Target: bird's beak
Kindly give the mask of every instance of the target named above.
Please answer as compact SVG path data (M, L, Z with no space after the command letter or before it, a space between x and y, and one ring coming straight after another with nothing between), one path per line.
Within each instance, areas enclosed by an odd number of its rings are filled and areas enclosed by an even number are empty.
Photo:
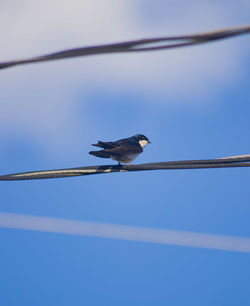
M151 143L151 141L148 141L148 143Z

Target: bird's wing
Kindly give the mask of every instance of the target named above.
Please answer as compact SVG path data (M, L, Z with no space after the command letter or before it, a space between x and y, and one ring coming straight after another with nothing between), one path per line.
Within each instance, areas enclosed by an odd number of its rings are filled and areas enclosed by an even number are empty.
M124 145L118 145L117 147L110 149L105 149L98 151L92 151L88 153L90 154L99 157L105 158L116 157L114 156L118 157L121 156L125 154L133 154L140 153L144 150L139 146L138 147L131 145L128 144Z
M134 153L134 151L139 152L137 153L143 152L143 150L141 146L140 146L138 142L130 140L132 139L130 138L126 138L128 139L123 139L117 142L119 145L119 147L122 147L128 151L133 151L130 153Z
M141 153L143 151L141 147L139 146L134 146L130 144L124 144L123 142L123 144L111 149L105 149L100 151L102 152L109 153L113 155L118 155L128 154Z
M93 146L100 147L104 149L110 149L114 148L118 146L118 143L114 142L104 142L100 141L96 144L92 144Z

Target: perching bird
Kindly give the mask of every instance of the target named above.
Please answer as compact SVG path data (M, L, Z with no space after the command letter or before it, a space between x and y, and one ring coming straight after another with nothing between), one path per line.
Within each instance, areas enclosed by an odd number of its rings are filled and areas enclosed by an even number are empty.
M96 144L92 144L93 146L97 146L98 147L103 148L103 150L97 151L90 151L89 154L102 158L110 158L117 161L118 161L119 166L121 163L131 163L139 154L143 152L143 147L144 147L149 143L151 143L146 136L139 134L136 135L128 138L123 139L113 142L104 142L100 141Z

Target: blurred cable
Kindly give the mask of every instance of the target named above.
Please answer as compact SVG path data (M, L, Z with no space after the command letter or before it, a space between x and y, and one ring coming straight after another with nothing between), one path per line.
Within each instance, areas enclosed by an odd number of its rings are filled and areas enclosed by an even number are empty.
M189 169L197 169L220 168L245 167L250 167L250 155L242 155L238 156L228 157L218 159L198 160L171 161L167 162L148 163L135 165L114 165L92 166L73 168L50 170L37 171L18 173L4 175L0 176L0 181L25 180L57 178L80 176L90 175L97 174L102 174L116 172L132 172L136 171L157 170L166 170Z
M52 233L84 236L122 240L160 244L202 248L229 251L250 253L250 238L236 237L220 235L195 233L193 232L180 231L142 227L129 226L109 224L64 219L35 216L23 215L0 212L0 227L4 228Z
M8 68L14 66L32 63L52 61L53 60L63 59L76 57L110 53L133 52L150 51L176 48L195 45L241 35L250 33L250 25L243 26L224 29L208 32L189 35L168 37L153 38L136 40L110 44L100 45L70 49L35 57L9 61L0 63L0 69Z

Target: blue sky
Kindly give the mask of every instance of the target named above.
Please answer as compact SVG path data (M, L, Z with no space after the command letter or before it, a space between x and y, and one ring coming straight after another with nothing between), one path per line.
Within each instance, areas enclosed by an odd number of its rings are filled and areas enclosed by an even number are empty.
M107 164L107 160L97 159L87 154L96 140L114 140L143 132L153 142L135 162L148 162L187 159L212 158L249 153L250 70L249 49L249 36L239 38L176 51L128 55L109 55L12 68L1 72L0 113L0 170L2 174L23 171L60 168L88 165ZM0 229L1 244L0 261L0 305L167 305L250 305L249 280L250 267L248 254L183 247L157 245L96 238ZM203 233L250 237L249 213L249 169L234 169L166 171L138 173L125 173L54 180L11 182L0 182L1 197L0 211L32 215L198 232ZM6 4L0 13L0 20L5 26L0 28L3 40L0 56L2 60L35 55L70 47L161 35L183 34L249 23L249 1L191 1L187 2L137 1L82 1L60 2L60 9L55 1L44 1L38 4L27 0L22 3Z

